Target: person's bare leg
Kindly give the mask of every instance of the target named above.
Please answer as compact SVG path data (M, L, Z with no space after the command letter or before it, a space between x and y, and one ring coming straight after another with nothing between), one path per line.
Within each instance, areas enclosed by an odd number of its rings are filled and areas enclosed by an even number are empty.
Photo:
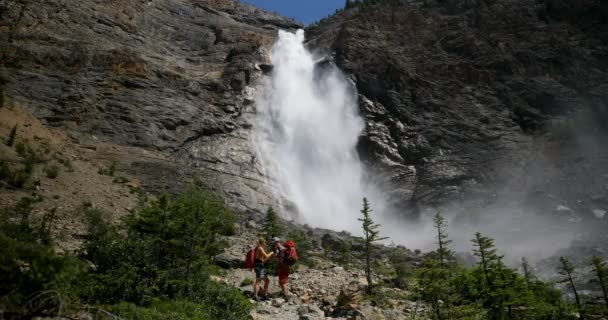
M260 287L260 279L258 279L256 278L254 286L254 298L257 298Z
M281 290L284 297L287 297L288 292L287 289L287 283L283 283L285 284L281 284Z
M264 296L268 296L269 287L270 281L268 277L266 276L264 280L264 287L263 294Z

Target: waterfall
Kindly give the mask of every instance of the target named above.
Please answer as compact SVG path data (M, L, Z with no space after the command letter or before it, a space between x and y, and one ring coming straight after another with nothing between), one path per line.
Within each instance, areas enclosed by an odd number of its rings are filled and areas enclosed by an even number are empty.
M364 121L358 112L357 95L355 88L335 66L319 67L312 53L305 49L303 29L294 33L279 31L279 37L269 53L273 68L272 75L263 82L256 98L257 118L255 122L256 143L266 171L273 179L272 183L277 192L277 199L285 199L292 203L295 210L287 217L312 226L360 233L359 219L362 198L367 195L376 211L383 205L378 192L364 181L366 177L356 151L357 141L364 128Z

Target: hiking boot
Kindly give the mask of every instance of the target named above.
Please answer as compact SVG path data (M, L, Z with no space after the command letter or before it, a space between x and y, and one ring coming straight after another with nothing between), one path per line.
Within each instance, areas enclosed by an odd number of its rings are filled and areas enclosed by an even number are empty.
M266 301L270 300L270 297L267 295L263 295L259 298L261 299L259 300Z

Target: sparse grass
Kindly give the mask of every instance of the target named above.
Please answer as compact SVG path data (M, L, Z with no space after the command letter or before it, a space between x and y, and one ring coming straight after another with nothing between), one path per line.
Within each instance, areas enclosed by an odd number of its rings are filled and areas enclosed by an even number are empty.
M247 278L243 279L240 285L242 287L253 285L254 281L254 280L250 278Z

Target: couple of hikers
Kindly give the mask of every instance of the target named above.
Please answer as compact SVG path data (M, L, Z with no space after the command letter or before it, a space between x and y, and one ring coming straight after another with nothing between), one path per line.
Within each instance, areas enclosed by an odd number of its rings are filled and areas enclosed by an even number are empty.
M297 255L293 241L289 240L282 244L280 239L276 237L271 238L272 247L272 251L268 253L265 250L266 240L262 238L258 239L256 246L252 251L254 252L254 269L256 278L254 288L253 298L257 301L260 297L258 295L262 280L264 281L263 292L261 298L268 299L269 279L267 272L267 263L273 255L276 257L278 278L281 289L281 294L284 298L288 298L288 292L287 288L289 271L289 267L297 261Z

